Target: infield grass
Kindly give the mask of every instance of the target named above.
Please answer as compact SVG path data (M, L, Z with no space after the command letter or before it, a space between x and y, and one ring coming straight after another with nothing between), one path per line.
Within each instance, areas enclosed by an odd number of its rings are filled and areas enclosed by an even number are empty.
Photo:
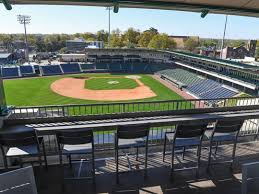
M107 103L107 101L95 101L75 99L67 97L62 96L55 93L50 89L51 83L59 79L66 77L111 77L112 80L117 79L122 76L127 76L124 74L85 74L69 75L55 76L34 78L16 79L4 80L4 84L6 99L8 105L23 106L30 106L53 105L81 104ZM141 76L140 80L146 85L150 87L151 89L158 96L139 100L130 101L126 102L143 101L172 100L183 99L183 98L162 84L158 81L154 79L149 75L138 75Z
M119 78L114 77L112 78L93 77L85 82L85 88L93 90L108 90L125 89L133 89L137 87L138 85L135 80L128 78L119 77Z

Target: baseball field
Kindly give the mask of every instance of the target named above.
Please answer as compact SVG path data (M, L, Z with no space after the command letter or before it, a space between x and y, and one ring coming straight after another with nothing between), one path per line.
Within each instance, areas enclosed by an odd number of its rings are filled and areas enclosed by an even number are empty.
M157 80L153 79L151 75L141 74L137 75L113 74L104 73L100 74L93 73L89 74L84 74L43 77L4 80L4 86L7 103L8 105L21 106L59 105L74 104L82 104L116 102L154 101L161 100L170 100L183 99L183 98L165 86Z

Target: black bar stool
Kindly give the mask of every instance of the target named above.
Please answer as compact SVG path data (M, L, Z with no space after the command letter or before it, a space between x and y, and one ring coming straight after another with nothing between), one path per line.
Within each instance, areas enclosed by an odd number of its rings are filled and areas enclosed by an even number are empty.
M208 164L207 169L209 170L210 165L212 164L211 159L212 154L213 144L216 144L215 153L216 154L217 153L218 145L219 143L224 142L233 142L232 160L224 162L231 162L231 168L233 168L233 165L235 157L236 148L238 136L241 128L244 122L244 120L235 120L229 121L224 120L220 121L217 121L215 124L213 129L211 130L207 130L205 133L206 137L209 139L210 143L208 160ZM215 165L218 162L214 162Z
M94 142L93 131L88 129L70 129L68 130L64 130L58 131L56 135L58 144L59 156L60 164L62 168L63 172L63 179L67 179L71 180L76 179L87 179L92 178L93 180L94 185L95 183L95 163L94 146ZM72 162L75 161L80 161L80 166L78 174L78 176L76 177L69 178L64 176L64 169L62 157L63 155L67 156L69 160L70 167L72 167ZM91 155L92 167L92 177L84 177L80 176L82 165L83 160L73 159L72 158L73 155Z
M7 158L13 158L18 157L20 161L20 165L22 168L24 163L25 163L22 159L26 157L38 157L38 161L40 165L41 166L42 166L42 162L41 158L43 154L44 158L44 162L47 169L47 161L45 147L43 137L37 137L36 131L32 129L33 130L29 130L18 132L6 132L0 133L0 143L1 151L3 156L4 164L5 168L8 169L8 165ZM42 153L40 149L40 148L40 144L42 147Z
M197 154L198 158L197 161L197 165L196 167L186 168L189 169L197 168L196 174L198 175L200 164L201 149L204 133L207 127L207 124L192 124L188 125L177 125L175 132L169 132L165 133L164 145L163 154L163 161L165 160L166 150L167 140L171 145L172 143L172 151L171 156L172 154L171 161L171 178L173 178L174 169L174 165L175 149L179 147L184 149L183 150L183 156L186 149L186 147L197 147Z
M139 148L144 147L145 149L145 160L144 164L145 168L144 174L145 178L147 174L147 168L148 142L149 128L151 128L147 125L134 125L132 126L120 126L117 128L117 132L115 136L115 151L116 171L116 180L118 184L119 182L119 150L121 149L125 149L136 148L136 160L138 160L138 156Z

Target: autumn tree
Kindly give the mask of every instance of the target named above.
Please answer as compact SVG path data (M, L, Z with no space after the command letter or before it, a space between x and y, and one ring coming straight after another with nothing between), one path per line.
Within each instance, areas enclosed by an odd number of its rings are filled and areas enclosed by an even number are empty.
M158 34L154 36L153 37L149 43L148 46L148 48L156 49L167 50L171 50L175 48L176 46L176 42L173 40L169 38L167 34Z

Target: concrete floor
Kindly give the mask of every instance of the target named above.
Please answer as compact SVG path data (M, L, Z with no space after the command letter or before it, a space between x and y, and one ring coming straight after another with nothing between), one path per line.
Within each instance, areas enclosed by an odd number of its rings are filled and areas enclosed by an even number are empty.
M238 145L234 171L231 171L228 163L222 164L212 165L209 172L206 170L207 162L207 157L208 151L205 149L202 150L202 162L199 177L196 176L196 169L175 172L174 179L170 179L170 155L166 156L166 161L162 163L162 154L158 152L148 156L148 174L147 179L144 179L143 172L135 170L128 172L128 163L126 157L120 157L120 183L116 185L115 172L114 158L100 159L96 160L96 185L94 186L91 180L66 180L63 187L62 182L61 170L59 165L50 165L48 171L44 169L34 168L37 185L39 194L62 194L60 193L75 194L106 193L121 193L125 194L138 193L171 193L190 194L197 193L201 194L205 193L216 194L237 194L241 193L241 166L243 163L259 161L259 143L243 143ZM175 168L190 167L195 165L196 154L194 149L187 151L185 161L179 154L175 160ZM219 148L218 154L212 157L218 161L226 159L225 155L231 156L232 148L231 144ZM142 165L143 157L141 157L139 162L135 161L135 155L130 156L131 164L135 165L132 169L143 169ZM65 171L66 176L71 173L78 174L78 163L74 163L72 169L66 164ZM82 167L81 176L89 175L90 163L84 162ZM255 194L259 194L259 188L252 187L249 187L250 193Z

